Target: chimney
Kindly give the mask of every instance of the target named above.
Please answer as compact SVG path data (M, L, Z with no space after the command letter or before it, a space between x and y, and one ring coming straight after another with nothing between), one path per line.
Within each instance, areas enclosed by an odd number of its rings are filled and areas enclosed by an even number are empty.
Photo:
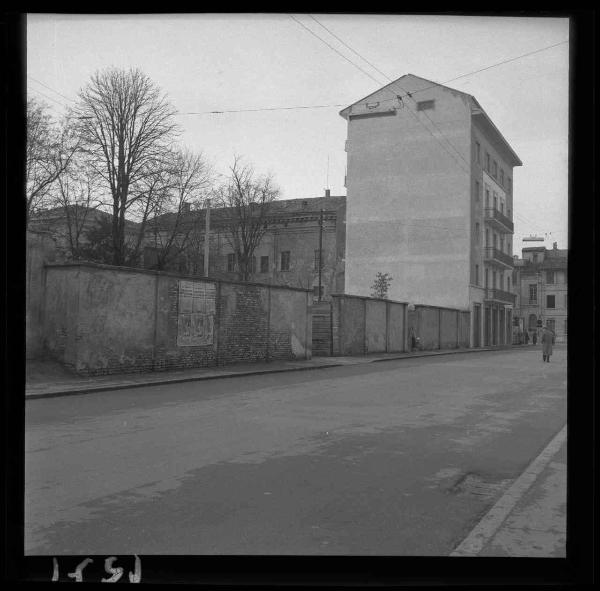
M330 189L325 189L325 197L330 197Z
M553 245L553 249L556 250L557 250L557 242L554 242Z

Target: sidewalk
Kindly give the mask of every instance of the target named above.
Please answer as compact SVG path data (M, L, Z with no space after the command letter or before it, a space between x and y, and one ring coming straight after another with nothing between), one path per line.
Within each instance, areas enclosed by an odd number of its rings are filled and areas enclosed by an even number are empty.
M478 555L485 557L545 557L566 558L566 498L567 476L566 460L567 456L567 443L565 442L540 474L529 490L522 497L496 533Z
M309 360L285 361L239 364L217 367L194 369L132 373L113 375L85 377L72 373L53 361L27 361L25 392L26 399L31 399L106 391L155 385L193 381L316 369L378 362L392 360L488 351L505 350L522 346L470 349L465 348L429 351L419 351L412 353L395 353L350 357L314 357Z
M566 424L544 450L523 472L453 552L451 556L517 557L543 557L566 558L567 447Z

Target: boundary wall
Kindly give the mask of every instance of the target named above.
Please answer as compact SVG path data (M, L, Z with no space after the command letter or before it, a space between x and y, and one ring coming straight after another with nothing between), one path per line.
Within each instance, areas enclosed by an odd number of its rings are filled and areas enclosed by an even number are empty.
M350 295L334 294L331 301L331 350L333 356L347 356L410 351L413 347L412 337L418 338L418 348L425 350L447 349L469 347L470 323L470 311L423 305L410 306L405 302Z
M312 292L304 289L254 283L245 283L90 263L68 263L44 266L41 322L45 352L79 374L91 375L217 366L229 363L311 358L312 331L311 320Z

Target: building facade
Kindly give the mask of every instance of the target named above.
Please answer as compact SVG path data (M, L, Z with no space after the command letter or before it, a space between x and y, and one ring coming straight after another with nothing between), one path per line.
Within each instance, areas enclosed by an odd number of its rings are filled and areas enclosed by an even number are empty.
M250 281L312 290L317 301L319 290L319 263L321 266L321 299L329 300L332 293L343 293L344 285L345 215L346 198L342 196L327 196L321 197L275 201L270 206L267 218L267 228L254 254ZM232 212L227 208L217 208L210 211L209 277L236 280L240 279L239 266L229 236L229 228ZM204 275L204 247L206 210L200 209L188 212L184 224L193 224L197 229L197 235L183 252L164 269L195 275ZM153 229L148 229L145 240L144 267L153 268L156 263L156 249ZM319 257L320 239L322 253Z
M523 164L474 97L413 75L408 74L341 111L340 115L348 120L346 244L345 293L370 296L370 287L377 272L390 273L393 278L388 297L395 300L468 310L471 314L471 346L510 344L514 296L512 292L513 168Z
M515 339L520 341L526 331L530 338L541 330L541 326L549 326L555 333L557 342L566 342L568 333L568 249L558 249L556 241L551 249L540 247L522 248L522 258L515 260L513 279L516 290L515 319L514 331L516 332Z

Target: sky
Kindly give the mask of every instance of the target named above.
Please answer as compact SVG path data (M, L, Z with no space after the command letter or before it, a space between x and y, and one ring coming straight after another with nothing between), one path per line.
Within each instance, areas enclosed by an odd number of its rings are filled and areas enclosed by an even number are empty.
M567 18L320 14L308 14L72 15L32 14L27 17L27 93L45 102L57 118L66 111L95 72L110 66L142 69L165 94L177 111L176 119L182 129L181 144L203 154L218 173L225 174L235 155L240 155L260 173L272 173L284 199L322 196L328 186L332 195L344 195L346 122L338 112L389 82L381 73L394 80L408 72L474 95L524 163L513 171L514 254L524 246L568 247L568 171L569 23ZM522 243L522 238L534 234L545 238L545 242ZM243 111L215 114L210 111Z

